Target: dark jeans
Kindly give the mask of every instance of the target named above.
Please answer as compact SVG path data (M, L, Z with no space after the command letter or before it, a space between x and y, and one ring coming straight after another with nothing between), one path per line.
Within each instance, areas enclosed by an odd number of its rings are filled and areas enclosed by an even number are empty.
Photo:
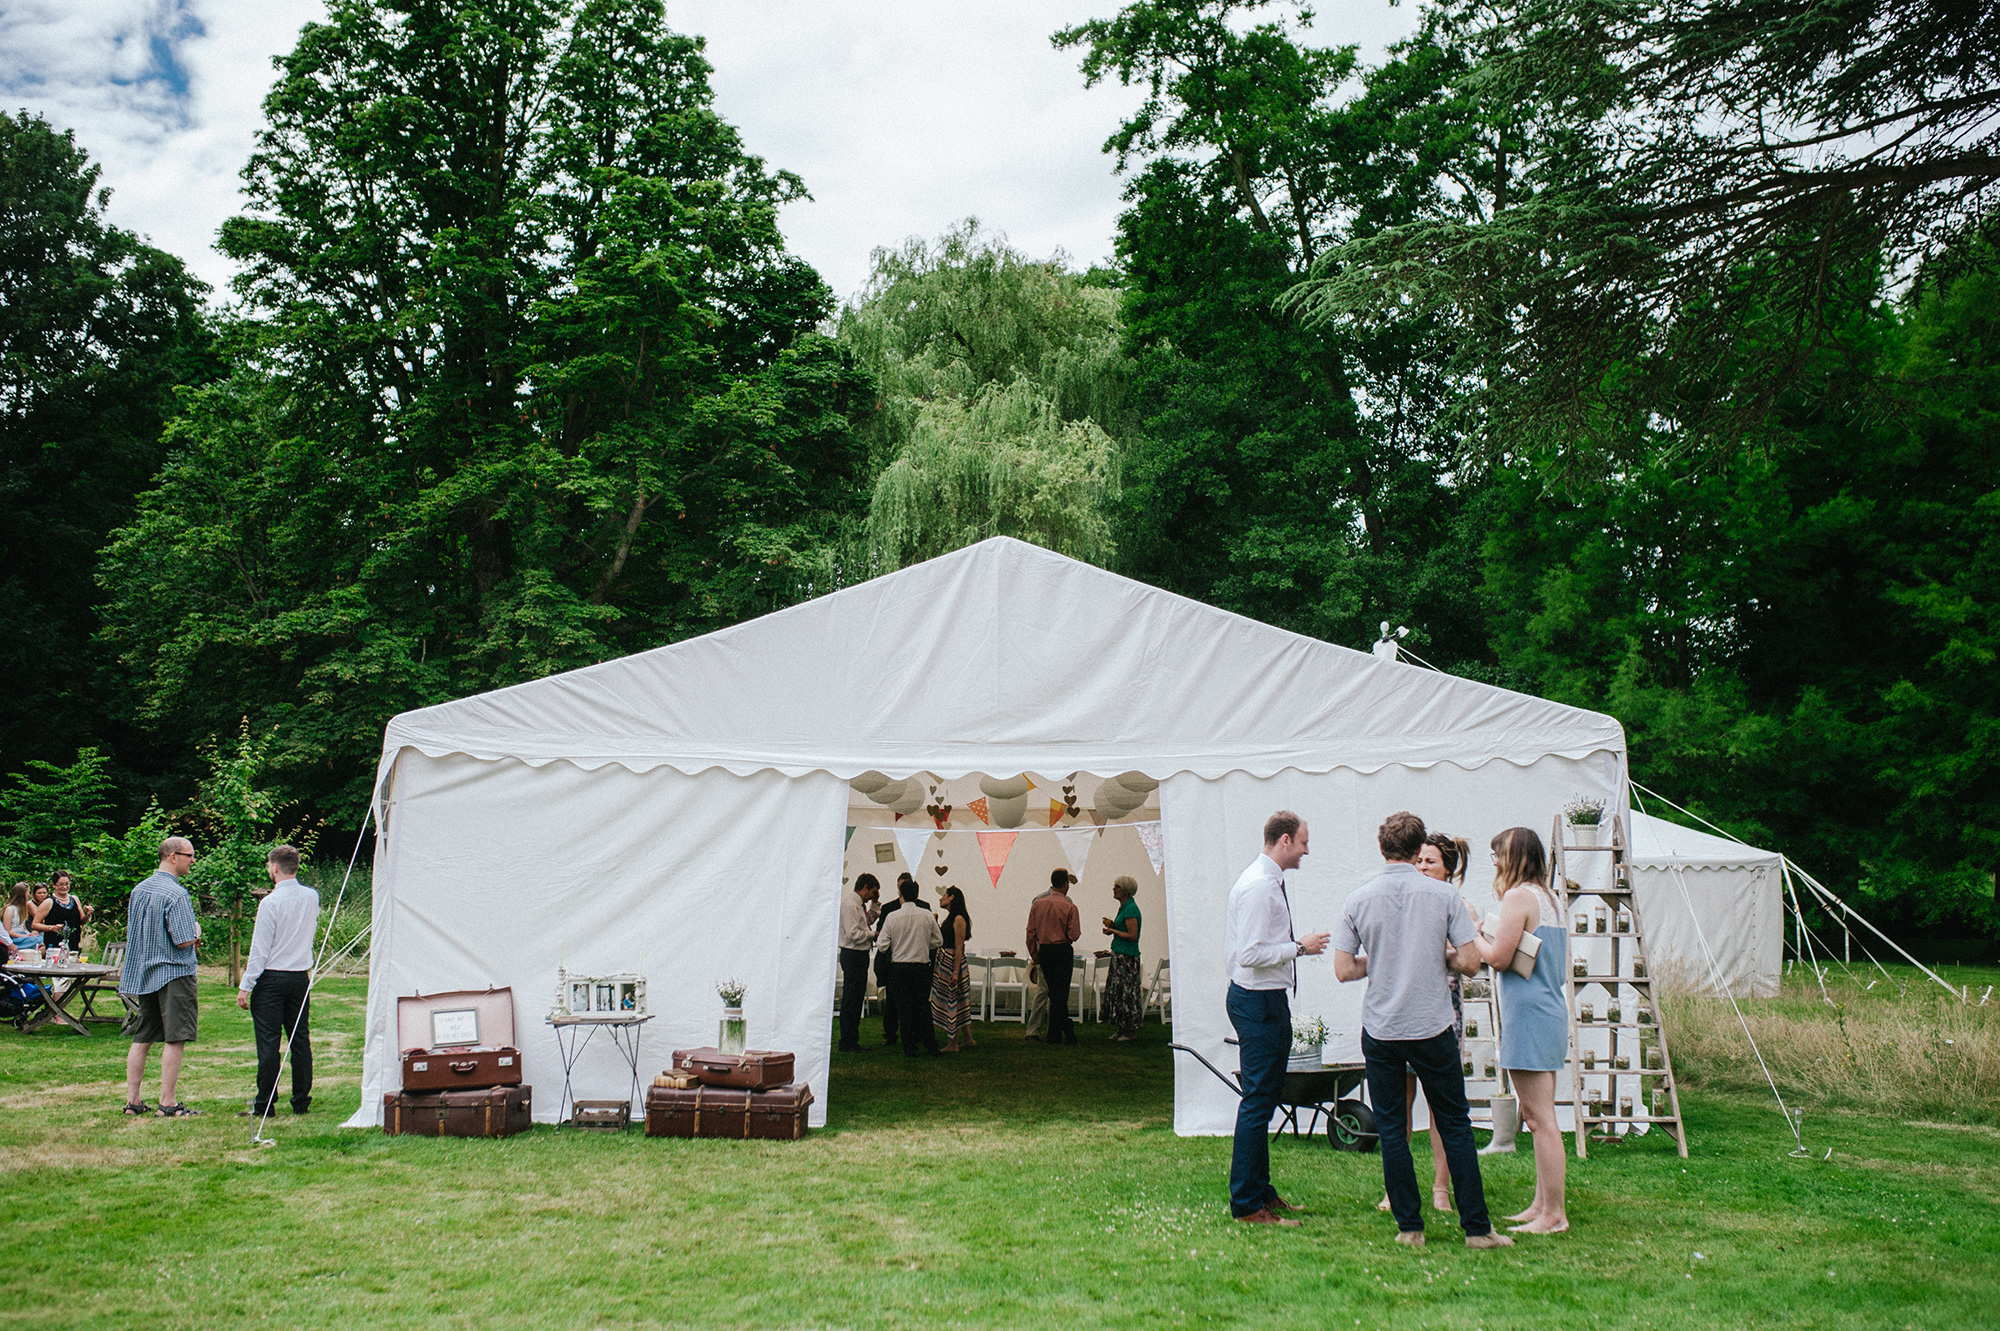
M862 949L839 948L839 963L842 977L843 993L840 1014L840 1049L858 1048L860 1029L869 978L869 952Z
M1074 965L1074 948L1070 943L1040 945L1037 958L1048 991L1049 1021L1046 1038L1049 1043L1076 1043L1074 1023L1068 1012L1070 990Z
M1269 1149L1270 1123L1277 1106L1292 1042L1292 1029L1287 990L1247 990L1231 982L1227 993L1226 1010L1239 1040L1241 1098L1235 1129L1230 1178L1231 1215L1242 1216L1254 1213L1279 1196L1270 1180Z
M253 1108L260 1113L266 1112L274 1101L286 1031L290 1033L291 1105L295 1111L304 1111L310 1104L312 1081L312 1059L309 1031L309 971L265 971L259 977L249 999L257 1053L257 1090Z
M891 964L891 992L898 1014L901 1039L905 1055L916 1056L921 1046L935 1052L938 1048L932 1026L928 1006L932 969L929 961Z
M1416 1040L1376 1040L1363 1029L1362 1042L1369 1093L1376 1122L1387 1192L1400 1231L1423 1231L1423 1212L1406 1129L1406 1073L1413 1073L1422 1085L1429 1109L1434 1146L1443 1147L1464 1232L1470 1237L1491 1232L1465 1089L1459 1048L1453 1027L1449 1026L1431 1038Z

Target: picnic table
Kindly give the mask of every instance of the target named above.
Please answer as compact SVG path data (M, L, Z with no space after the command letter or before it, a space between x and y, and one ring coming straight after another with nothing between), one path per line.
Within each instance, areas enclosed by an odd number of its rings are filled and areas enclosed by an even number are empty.
M24 1033L31 1033L53 1022L59 1023L87 1036L91 1034L85 1023L123 1024L123 1017L100 1014L94 1010L95 998L102 992L116 992L116 981L123 968L115 965L67 963L63 964L19 962L7 965L6 970L15 975L40 981L45 994L45 1004L40 1014L25 1021L21 1028ZM79 997L83 1000L81 1012L74 1014L68 1012L68 1005ZM61 980L77 981L73 984L57 985Z

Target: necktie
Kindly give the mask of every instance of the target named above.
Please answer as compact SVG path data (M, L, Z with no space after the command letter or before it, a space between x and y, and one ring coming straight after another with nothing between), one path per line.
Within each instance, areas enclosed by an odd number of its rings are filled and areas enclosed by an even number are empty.
M1294 928L1290 910L1288 893L1281 873L1278 881L1281 895L1285 905L1287 920L1287 932L1288 938L1296 943ZM1295 955L1291 962L1291 993L1296 994L1297 983L1296 960L1296 947Z

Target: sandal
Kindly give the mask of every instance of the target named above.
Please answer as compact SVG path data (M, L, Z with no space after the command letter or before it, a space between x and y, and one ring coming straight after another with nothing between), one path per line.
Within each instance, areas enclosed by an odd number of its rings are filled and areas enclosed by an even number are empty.
M203 1112L178 1103L170 1105L164 1104L160 1105L156 1112L158 1117L167 1118L174 1118L200 1115Z
M126 1116L153 1116L154 1110L144 1102L128 1102L123 1108L122 1113Z

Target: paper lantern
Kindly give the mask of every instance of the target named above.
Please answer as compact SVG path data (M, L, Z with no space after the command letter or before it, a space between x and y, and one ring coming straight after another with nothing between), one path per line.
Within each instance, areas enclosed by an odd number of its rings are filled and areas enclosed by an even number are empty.
M1011 800L1024 797L1032 786L1025 776L1003 777L982 776L979 781L980 790L990 798L998 800Z
M993 825L1000 828L1015 828L1020 826L1026 816L1027 798L1024 794L1011 798L991 797L988 807L988 814Z
M905 796L906 789L914 783L905 780L888 782L864 793L872 801L885 806L892 805Z
M1158 788L1160 782L1139 771L1129 771L1120 774L1115 778L1116 782L1127 789L1145 795Z
M872 794L890 783L891 779L881 772L871 770L852 779L849 784L854 790L865 795Z

